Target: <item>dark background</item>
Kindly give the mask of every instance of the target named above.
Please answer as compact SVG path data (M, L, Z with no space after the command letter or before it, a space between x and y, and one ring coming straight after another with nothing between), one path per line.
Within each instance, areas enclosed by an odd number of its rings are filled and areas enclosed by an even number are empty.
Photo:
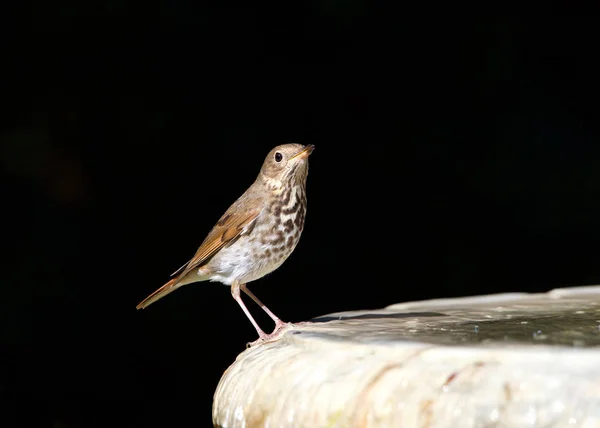
M370 8L365 2L307 2L300 6L214 7L183 3L61 2L4 13L0 122L3 230L0 334L0 426L104 427L109 426L210 426L212 396L221 375L256 334L226 287L216 283L189 285L141 312L134 305L166 281L171 273L189 259L221 213L253 182L267 152L278 143L295 142L315 144L308 182L308 213L304 234L293 256L278 270L250 287L283 320L298 321L333 312L380 307L401 301L514 291L541 292L557 287L600 283L600 163L596 18L418 18ZM250 302L250 309L267 331L270 321Z

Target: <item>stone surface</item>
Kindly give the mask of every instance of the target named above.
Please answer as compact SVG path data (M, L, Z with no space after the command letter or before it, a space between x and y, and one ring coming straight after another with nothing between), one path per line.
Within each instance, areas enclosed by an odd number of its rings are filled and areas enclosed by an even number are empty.
M220 427L462 427L600 427L600 337L600 286L559 289L543 294L516 293L396 304L383 309L332 314L314 319L314 323L289 328L279 340L244 350L223 375L214 396L213 423Z

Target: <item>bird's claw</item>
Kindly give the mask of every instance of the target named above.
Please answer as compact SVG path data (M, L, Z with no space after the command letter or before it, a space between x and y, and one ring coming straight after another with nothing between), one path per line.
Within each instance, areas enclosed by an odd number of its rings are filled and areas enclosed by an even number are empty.
M246 345L247 348L249 348L259 344L271 342L278 340L289 327L293 327L302 323L295 324L291 323L280 322L276 324L275 328L272 333L268 334L261 335L258 339L252 342L248 342Z

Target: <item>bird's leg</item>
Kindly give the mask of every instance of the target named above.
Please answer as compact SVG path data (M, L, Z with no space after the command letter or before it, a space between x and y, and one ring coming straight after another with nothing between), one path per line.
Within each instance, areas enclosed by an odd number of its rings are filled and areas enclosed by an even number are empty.
M272 334L278 331L284 327L290 325L284 322L280 319L271 311L247 288L246 284L241 284L240 286L241 290L251 298L256 304L260 306L275 323L275 328Z
M240 287L243 291L246 285L240 284L235 280L231 286L231 293L234 299L240 306L256 330L259 335L259 341L265 340L269 337L258 325L248 310L240 296Z

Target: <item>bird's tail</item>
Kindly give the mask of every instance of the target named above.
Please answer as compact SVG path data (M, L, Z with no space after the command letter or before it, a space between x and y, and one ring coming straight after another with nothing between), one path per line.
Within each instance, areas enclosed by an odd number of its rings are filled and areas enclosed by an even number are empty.
M173 278L161 287L155 291L146 298L136 306L136 309L143 309L170 293L174 291L183 285L189 283L182 278Z

